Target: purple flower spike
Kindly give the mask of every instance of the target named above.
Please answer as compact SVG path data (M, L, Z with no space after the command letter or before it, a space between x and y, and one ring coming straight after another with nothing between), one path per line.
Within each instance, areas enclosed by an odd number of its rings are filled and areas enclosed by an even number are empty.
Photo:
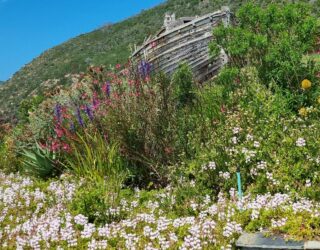
M90 109L92 108L88 105L85 106L85 111L91 122L92 121L93 121L94 118L92 109Z
M106 82L102 87L102 91L109 97L110 97L111 89L111 87L110 82Z
M54 111L54 115L59 123L61 123L62 117L62 108L60 104L59 103L55 105Z
M150 63L145 61L141 61L140 65L138 67L139 72L142 77L145 78L150 75L151 71L151 65Z
M70 125L70 131L73 133L75 133L75 126L73 122L71 122Z
M81 127L84 127L84 122L81 116L81 113L79 107L77 107L76 113L77 119Z
M109 82L107 82L106 85L106 93L109 98L110 96L111 90L111 86Z

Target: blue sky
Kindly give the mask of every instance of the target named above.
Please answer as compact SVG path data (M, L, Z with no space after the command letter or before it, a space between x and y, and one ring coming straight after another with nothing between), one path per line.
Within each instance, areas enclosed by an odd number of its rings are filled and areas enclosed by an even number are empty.
M139 13L141 10L150 8L164 1L165 0L0 0L0 80L6 80L24 65L39 55L44 51L69 39L76 36L93 30L109 22L117 22Z

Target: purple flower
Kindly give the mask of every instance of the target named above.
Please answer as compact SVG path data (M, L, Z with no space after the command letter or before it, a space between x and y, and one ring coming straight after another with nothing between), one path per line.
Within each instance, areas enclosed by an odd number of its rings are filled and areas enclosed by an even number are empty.
M139 72L142 77L145 78L150 75L151 69L151 64L149 62L145 61L141 61L138 67Z
M111 87L111 86L109 82L107 82L106 85L106 93L108 97L110 97Z
M70 131L73 133L75 133L75 126L73 122L71 122L70 125Z
M111 87L110 82L106 82L102 87L102 89L103 93L104 93L109 97L110 97L111 89Z
M61 122L62 118L62 108L60 104L59 103L55 105L54 111L54 115L59 123Z
M92 109L90 109L92 108L88 105L85 106L85 111L90 120L93 121L94 118Z
M100 102L95 96L92 101L93 109L95 110L99 107L100 103Z
M81 116L81 113L79 107L77 107L76 112L76 116L79 123L81 127L84 127L84 122Z

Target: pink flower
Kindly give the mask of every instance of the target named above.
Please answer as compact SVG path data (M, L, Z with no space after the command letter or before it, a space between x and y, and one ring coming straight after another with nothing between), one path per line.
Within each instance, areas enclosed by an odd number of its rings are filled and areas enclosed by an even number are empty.
M59 138L61 138L64 134L64 132L61 128L57 127L54 129L56 134L58 137Z
M51 151L55 152L59 150L60 149L60 145L59 141L55 140L54 140L51 145Z
M67 143L63 143L62 145L62 149L68 153L71 152L71 148Z

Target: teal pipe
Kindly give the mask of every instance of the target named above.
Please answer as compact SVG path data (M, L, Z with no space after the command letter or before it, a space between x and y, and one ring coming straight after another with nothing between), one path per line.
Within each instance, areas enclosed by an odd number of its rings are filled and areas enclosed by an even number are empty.
M241 200L243 196L242 190L241 179L240 172L237 172L237 180L238 190L238 194L239 200Z

